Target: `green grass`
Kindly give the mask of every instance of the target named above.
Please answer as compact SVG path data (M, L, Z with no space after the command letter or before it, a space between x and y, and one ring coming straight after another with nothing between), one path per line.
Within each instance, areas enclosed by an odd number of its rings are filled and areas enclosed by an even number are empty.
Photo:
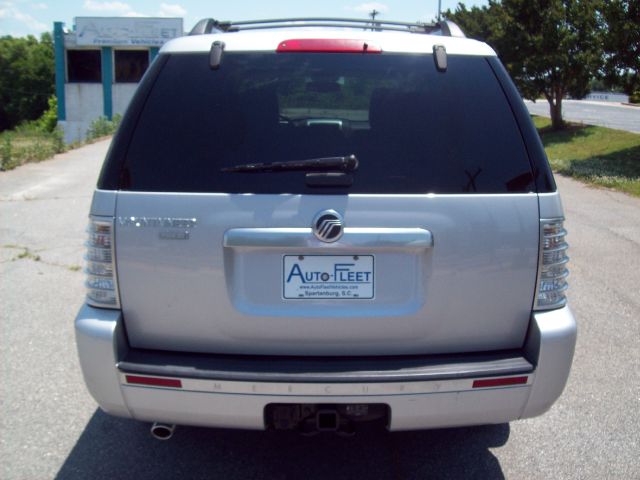
M38 162L52 157L57 153L64 151L65 147L60 133L56 132L49 133L34 131L18 131L7 131L0 133L0 170L9 170L26 163L31 162Z
M51 133L39 125L40 120L32 121L18 126L15 130L0 132L0 171L12 169L29 162L37 162L51 158L56 154L99 140L116 132L122 117L119 113L109 120L105 117L100 117L93 121L87 133L85 140L68 145L64 144L62 128L58 127Z
M552 168L556 172L579 179L584 182L625 192L640 197L640 135L628 132L600 127L585 125L569 124L565 130L553 131L550 127L550 119L534 116L533 120L539 132Z

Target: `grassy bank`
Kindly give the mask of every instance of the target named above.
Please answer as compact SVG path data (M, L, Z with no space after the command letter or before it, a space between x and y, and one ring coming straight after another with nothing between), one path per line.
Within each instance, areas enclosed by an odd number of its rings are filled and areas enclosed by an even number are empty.
M618 190L640 197L640 135L633 133L593 126L572 124L565 130L555 132L550 129L550 119L534 116L534 122L539 132L553 170L588 183Z
M71 144L64 144L63 133L60 127L55 128L55 116L51 132L39 125L39 121L29 122L14 129L16 130L0 132L0 170L10 170L26 163L37 162L51 158L56 154L90 143L115 133L121 120L121 115L114 115L113 119L109 120L104 117L100 117L93 121L88 130L84 141Z
M57 153L63 152L66 148L62 139L62 135L58 132L20 131L5 131L0 134L0 170L9 170L25 163L41 161L52 157Z

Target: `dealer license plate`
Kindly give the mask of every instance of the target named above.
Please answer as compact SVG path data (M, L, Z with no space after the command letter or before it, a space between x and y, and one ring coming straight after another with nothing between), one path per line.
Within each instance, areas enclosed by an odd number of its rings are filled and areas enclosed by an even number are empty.
M342 255L338 256L318 255L285 255L283 259L283 294L285 299L374 299L374 255Z

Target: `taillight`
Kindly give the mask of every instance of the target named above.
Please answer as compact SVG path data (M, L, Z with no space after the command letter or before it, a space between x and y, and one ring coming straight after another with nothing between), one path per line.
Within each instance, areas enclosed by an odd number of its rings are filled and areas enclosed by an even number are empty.
M563 225L563 219L551 219L549 220L541 220L541 247L535 308L537 310L546 310L563 307L566 303L566 297L565 292L568 287L566 279L569 273L567 266L569 259L567 255L568 245L565 240L566 232Z
M86 300L89 305L105 308L119 308L117 281L115 271L115 261L113 249L113 220L103 220L91 216L88 228L86 263L85 271L87 275L85 284L87 288Z

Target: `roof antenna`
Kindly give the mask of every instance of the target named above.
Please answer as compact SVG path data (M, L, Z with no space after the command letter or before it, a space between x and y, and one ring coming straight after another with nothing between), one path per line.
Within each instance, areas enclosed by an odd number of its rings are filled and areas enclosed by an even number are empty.
M375 31L375 27L376 25L375 21L375 17L381 13L374 8L370 13L369 11L369 16L371 17L372 21L371 26L372 24L372 31Z

